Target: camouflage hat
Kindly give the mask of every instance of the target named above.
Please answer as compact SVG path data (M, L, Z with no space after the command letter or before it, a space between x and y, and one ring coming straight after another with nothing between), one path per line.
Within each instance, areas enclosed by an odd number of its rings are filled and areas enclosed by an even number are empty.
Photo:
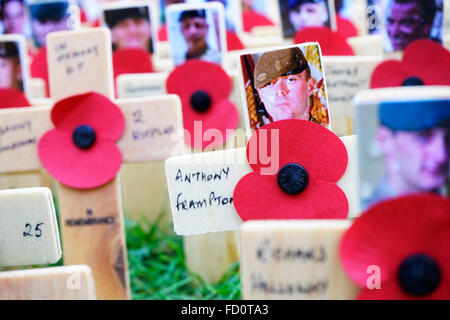
M294 74L299 74L308 68L308 63L300 49L298 47L267 52L262 55L256 64L254 72L254 78L255 88L260 89L278 77Z
M7 42L0 42L0 58L14 58L19 57L19 50L17 45L15 42L11 42L9 41Z

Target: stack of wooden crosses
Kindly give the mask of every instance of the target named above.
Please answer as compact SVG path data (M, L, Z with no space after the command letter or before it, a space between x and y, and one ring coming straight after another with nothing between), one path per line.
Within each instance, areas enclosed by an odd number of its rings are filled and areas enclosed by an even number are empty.
M177 235L183 236L187 266L211 283L217 282L232 263L240 261L244 299L325 299L441 297L442 244L448 237L448 156L449 82L447 73L450 66L443 21L449 11L434 6L436 16L409 39L390 30L392 12L375 10L370 1L242 1L182 3L160 6L160 1L108 2L99 7L99 21L80 24L80 10L65 1L34 1L30 8L31 19L43 20L48 8L61 11L69 29L41 35L33 28L34 44L28 47L42 47L32 60L30 77L26 41L23 35L0 35L0 58L18 62L21 72L6 90L0 89L0 120L0 190L0 237L0 265L9 267L54 263L61 259L58 230L50 190L14 188L49 186L57 199L64 263L66 267L0 272L0 299L131 299L123 214L137 221L143 213L153 221L162 209ZM306 4L322 12L314 24L303 25L298 17ZM142 29L139 37L127 32L126 26L138 22ZM428 243L428 236L435 226L440 233L436 245ZM397 251L390 251L387 242L371 243L383 238L399 243ZM436 217L424 223L420 210ZM408 240L415 233L426 246ZM380 33L379 23L386 20L385 31ZM422 264L427 272L413 273ZM391 288L388 295L383 295L383 287Z

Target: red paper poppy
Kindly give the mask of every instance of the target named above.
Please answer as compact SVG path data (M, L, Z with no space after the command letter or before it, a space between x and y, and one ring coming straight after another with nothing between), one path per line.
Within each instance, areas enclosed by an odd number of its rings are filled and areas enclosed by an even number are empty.
M387 300L420 299L450 299L450 251L448 247L450 240L450 200L432 195L412 195L384 202L372 207L359 218L343 236L340 246L340 255L343 266L350 278L362 288L359 299L383 299ZM369 278L374 271L368 272L368 267L377 267L379 272L379 289L369 289L367 284L376 285Z
M252 10L244 10L242 16L243 14L243 26L244 32L251 32L254 27L263 26L274 26L274 23L269 19L265 16L259 13Z
M159 41L164 42L164 41L168 41L167 28L167 26L166 25L162 25L160 29L158 31L158 37Z
M294 43L299 44L307 42L318 42L321 48L322 54L328 56L350 56L354 55L354 51L343 36L337 32L335 32L328 28L324 27L308 27L310 28L305 28L296 33L294 37Z
M54 178L63 184L78 189L89 189L101 186L110 181L115 177L121 167L122 159L121 153L115 143L121 136L125 127L124 117L120 109L106 97L96 93L88 93L75 96L59 101L52 110L51 117L55 129L48 131L40 140L38 146L39 157L43 165Z
M237 128L239 121L239 115L237 110L233 103L228 99L232 89L232 84L231 80L226 73L219 65L201 60L191 60L178 67L169 75L166 85L168 93L176 94L181 98L182 105L184 128L189 132L191 137L185 135L185 143L197 149L213 148L224 144L231 134L233 130ZM212 141L207 138L203 139L204 133L210 129L219 130L221 134ZM195 124L201 124L201 128L194 130Z
M150 54L144 50L140 49L122 49L114 51L113 56L113 60L114 78L116 79L119 75L123 74L144 73L150 73L154 71L152 63Z
M32 62L30 66L31 73L31 77L34 78L39 78L44 80L45 81L46 89L46 95L50 97L49 86L49 79L47 61L47 52L45 47L44 47L39 50L39 52L32 58Z
M358 30L353 23L349 20L344 18L338 14L336 16L337 32L342 36L345 38L354 37L358 36Z
M450 85L450 78L448 75L450 68L450 52L444 47L438 43L430 40L417 40L410 44L405 50L403 56L402 61L394 60L390 60L383 62L376 67L372 74L371 81L371 88L375 88L396 87L409 84L412 85Z
M236 33L235 33L231 31L227 31L226 35L227 37L227 47L228 51L241 50L245 49L244 48L244 46L239 38Z
M234 191L234 204L237 212L243 221L273 219L345 219L348 214L348 202L345 194L336 184L346 171L348 160L347 150L341 140L329 130L318 124L303 120L282 120L265 125L253 134L247 146L247 158L254 172L248 174L239 181ZM270 167L274 162L268 163L265 150L261 146L266 144L272 159L278 156L279 164L275 169L276 174L265 175L263 171ZM278 138L273 139L273 135L278 133Z
M0 109L3 108L7 108L26 107L31 106L24 94L20 91L15 89L1 89L0 87Z

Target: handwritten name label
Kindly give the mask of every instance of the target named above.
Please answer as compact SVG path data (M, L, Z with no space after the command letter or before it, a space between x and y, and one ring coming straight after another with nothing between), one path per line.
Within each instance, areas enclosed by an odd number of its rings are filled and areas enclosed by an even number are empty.
M26 120L19 123L15 123L4 125L0 125L0 136L19 131L26 131L31 132L32 128L32 124L31 120Z
M56 61L59 63L66 62L65 71L67 74L71 74L77 71L81 71L85 66L85 59L91 56L99 56L99 49L98 45L94 45L86 47L79 49L69 49L66 41L61 43L57 43L55 48L55 52L57 52L57 57Z
M323 57L324 66L331 122L333 130L338 136L344 136L352 134L352 127L351 122L352 116L351 105L351 101L356 94L362 90L369 89L371 75L377 64L381 62L381 57L375 56L362 57L360 56L352 57Z
M134 141L138 141L148 139L152 139L157 138L163 136L170 136L175 133L175 130L173 126L167 126L169 127L161 128L151 128L144 130L133 130L132 132L132 136Z
M229 196L224 196L216 195L217 192L211 191L207 197L200 200L184 199L182 193L177 194L177 202L176 207L178 211L187 211L210 207L232 205L233 201L233 198ZM203 171L182 173L182 169L178 169L177 174L175 178L175 182L192 184L204 182L207 183L213 181L223 181L227 180L230 172L230 167L220 169L218 172L207 172Z
M47 50L50 86L52 98L56 101L78 94L94 91L111 98L114 91L113 83L112 58L111 37L109 31L104 28L97 28L93 29L83 29L75 31L64 31L51 33L48 37L47 42Z
M37 170L41 168L41 164L38 157L37 148L38 141L44 133L52 128L50 116L51 107L29 107L31 108L11 109L6 109L0 110L0 173L10 173Z
M37 142L35 138L32 138L24 140L15 142L8 145L0 145L0 153L8 151L13 150L29 145L33 144L37 144Z
M119 98L134 98L155 96L162 95L166 94L166 89L165 85L168 74L166 73L152 73L148 74L128 74L120 75L117 79L117 89Z
M182 131L181 104L178 97L173 95L164 95L166 96L126 99L121 99L116 102L121 108L125 116L126 122L126 126L124 134L118 144L122 152L125 162L144 162L165 160L173 154L180 154L184 149L183 145L184 143L183 139L176 139L176 133Z
M204 171L183 173L181 169L178 169L175 179L176 182L184 182L188 183L203 182L208 182L214 180L214 181L219 180L227 180L230 172L230 167L219 169L221 170L217 172L206 172Z
M320 280L312 282L296 282L274 283L258 274L253 274L251 286L253 291L257 293L271 295L276 295L289 296L294 297L300 295L324 295L329 287L329 280Z
M279 262L284 261L289 261L293 262L297 261L322 263L326 262L327 258L326 249L322 246L305 248L305 247L296 246L284 248L275 246L270 239L266 238L258 247L256 253L256 259L263 263L270 263L273 261Z
M242 248L241 267L244 299L351 299L355 297L358 290L347 277L342 269L339 261L338 244L343 233L350 225L349 221L308 221L254 221L245 223L241 230Z
M169 158L166 162L166 173L175 230L178 235L190 235L211 232L238 230L242 221L234 209L233 196L235 185L244 175L250 172L245 155L245 148L190 155Z

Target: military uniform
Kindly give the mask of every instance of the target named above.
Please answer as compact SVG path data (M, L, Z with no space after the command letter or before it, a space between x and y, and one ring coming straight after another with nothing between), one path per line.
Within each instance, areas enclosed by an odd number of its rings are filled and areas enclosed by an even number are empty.
M254 72L254 85L257 90L265 86L275 79L279 77L297 74L304 72L308 72L310 76L310 69L307 61L302 51L298 47L292 48L266 52L261 56L256 64ZM325 124L329 124L328 115L328 110L322 104L317 96L314 95L310 97L309 105L310 107L310 121L317 123Z
M175 65L179 65L190 59L199 59L210 62L218 64L222 64L223 57L221 52L213 49L208 46L206 46L203 51L198 54L194 56L187 53L184 56L174 57L174 61ZM181 13L179 19L180 23L188 19L199 18L206 19L206 10L202 9L199 10L193 9L191 10L186 10Z

